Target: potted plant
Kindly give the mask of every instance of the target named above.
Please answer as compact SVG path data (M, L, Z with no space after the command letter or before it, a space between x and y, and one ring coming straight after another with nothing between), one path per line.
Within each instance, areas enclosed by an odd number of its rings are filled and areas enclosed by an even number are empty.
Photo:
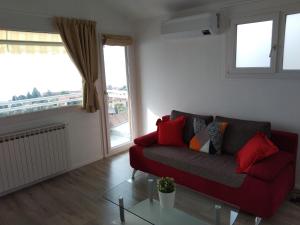
M175 183L173 178L167 177L163 177L159 179L157 183L159 195L160 205L163 208L172 208L174 207L175 195Z

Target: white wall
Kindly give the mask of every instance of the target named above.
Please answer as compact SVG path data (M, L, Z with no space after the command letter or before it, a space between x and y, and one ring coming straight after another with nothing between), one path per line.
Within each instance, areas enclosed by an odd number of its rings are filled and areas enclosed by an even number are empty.
M70 108L58 109L54 109L46 111L14 116L0 120L0 134L5 133L12 132L16 130L22 130L28 128L32 128L48 124L61 122L67 124L70 143L70 157L71 168L75 168L99 159L102 157L102 143L100 129L99 113L88 114L75 107L68 107Z
M125 34L130 34L132 30L131 24L127 19L120 16L112 9L107 6L103 1L95 0L53 0L49 1L41 0L28 0L24 1L20 0L0 0L0 19L1 17L0 26L2 27L15 28L23 28L26 30L34 29L35 30L46 31L53 30L52 22L51 20L53 16L61 16L88 19L97 21L98 30L100 31Z
M52 16L61 16L95 20L97 23L97 28L99 32L108 32L120 34L132 34L132 29L130 22L119 16L115 12L100 1L94 0L66 0L62 1L58 0L45 1L35 0L29 0L25 1L19 0L0 0L0 28L17 29L37 31L53 31ZM38 126L44 124L56 122L68 123L71 155L71 167L75 168L99 159L103 156L102 135L102 130L100 122L100 112L89 114L75 107L70 107L63 109L56 109L6 118L0 118L0 133L4 133L19 129Z
M230 79L225 77L226 45L226 34L192 39L168 39L160 36L160 19L144 20L138 24L138 48L137 53L139 62L140 110L140 119L143 123L139 130L144 133L155 129L155 121L158 116L169 114L172 109L176 109L194 113L220 115L244 119L271 121L273 128L293 132L300 133L300 107L299 103L300 89L300 80L280 79L258 79L244 78ZM226 9L226 11L249 11L250 7L257 8L261 5L241 6L237 9ZM300 163L298 163L297 184L300 185ZM276 7L281 8L280 3Z

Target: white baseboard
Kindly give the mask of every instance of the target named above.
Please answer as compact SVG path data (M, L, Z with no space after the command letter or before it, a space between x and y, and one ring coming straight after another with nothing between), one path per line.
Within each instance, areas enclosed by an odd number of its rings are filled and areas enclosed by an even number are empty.
M130 151L129 150L129 147L128 147L126 148L125 148L113 151L107 154L106 157L109 157L119 154L126 152Z
M94 158L87 160L84 161L76 164L71 165L68 171L73 171L71 170L77 169L86 165L90 164L99 160L103 159L103 158L101 155L100 157Z
M18 191L23 189L34 185L42 182L55 177L63 174L67 172L66 170L62 171L56 173L39 179L30 183L22 185L17 187L4 192L0 193L0 197L4 196L11 193Z
M99 160L103 158L101 155L100 157L87 160L83 162L77 163L79 164L71 165L71 167L69 169L62 171L59 172L46 177L44 177L30 183L23 185L20 186L12 189L8 191L0 193L0 197L17 191L34 185L47 180L63 174L65 173L81 167L89 164Z

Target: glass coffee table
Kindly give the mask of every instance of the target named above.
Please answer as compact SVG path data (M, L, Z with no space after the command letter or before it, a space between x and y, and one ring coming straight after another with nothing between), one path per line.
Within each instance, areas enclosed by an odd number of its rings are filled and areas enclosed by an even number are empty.
M236 208L178 184L176 184L176 189L175 204L174 208L169 209L161 208L159 203L157 190L156 188L157 176L143 174L123 182L105 193L104 198L119 207L120 218L112 224L149 225L147 224L164 225L233 225L238 217L239 210ZM254 224L259 224L260 219L256 218Z

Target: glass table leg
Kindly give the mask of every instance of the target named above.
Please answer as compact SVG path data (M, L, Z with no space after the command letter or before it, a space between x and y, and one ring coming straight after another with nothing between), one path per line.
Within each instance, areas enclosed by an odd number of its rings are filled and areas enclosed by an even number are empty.
M131 179L134 180L135 179L135 175L137 171L135 168L132 173Z
M238 212L233 210L231 210L230 213L230 225L233 225L238 215Z
M222 205L215 205L215 225L220 225L220 212L222 207L220 206Z
M150 202L153 202L154 186L154 179L148 179L148 195Z
M262 220L262 218L260 217L255 217L255 225L259 225Z
M123 224L125 221L124 206L124 201L122 196L120 196L119 199L119 205L120 219L120 220Z

